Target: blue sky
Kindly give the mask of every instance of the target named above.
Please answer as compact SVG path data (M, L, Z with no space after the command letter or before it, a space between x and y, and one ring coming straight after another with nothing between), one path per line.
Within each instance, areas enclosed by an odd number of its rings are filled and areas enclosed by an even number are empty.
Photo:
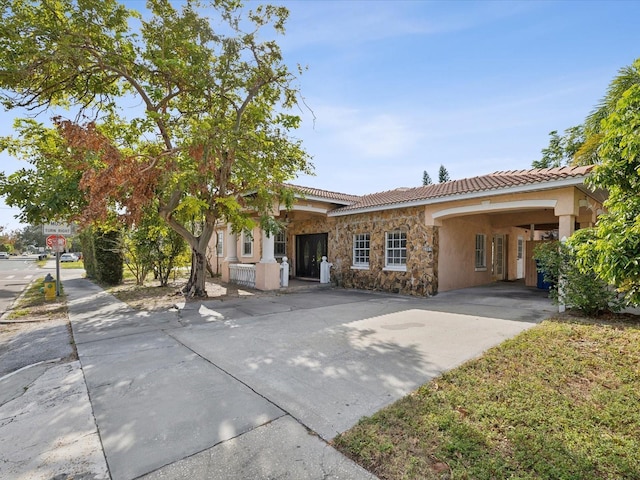
M306 150L312 155L316 176L298 178L297 184L347 193L362 194L421 184L424 169L436 181L440 164L445 166L453 180L503 170L528 169L548 142L548 133L580 124L603 96L609 83L619 70L640 56L640 2L634 1L404 1L271 1L291 9L286 36L279 39L286 61L309 66L298 82L313 115L303 110L304 124L295 136L303 140ZM0 225L15 229L20 225L11 217L15 212L0 203ZM1 112L0 135L10 135L14 112ZM2 169L8 173L20 168L23 163L0 154ZM143 2L129 1L131 8L143 8Z

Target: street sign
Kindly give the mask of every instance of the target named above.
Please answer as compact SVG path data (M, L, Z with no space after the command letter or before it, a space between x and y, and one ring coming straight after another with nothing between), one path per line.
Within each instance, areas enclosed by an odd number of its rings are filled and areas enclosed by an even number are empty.
M51 223L43 225L43 235L72 235L72 230L71 232L72 227L65 223L51 222Z
M61 235L49 235L46 239L46 245L54 251L54 252L59 253L64 251L66 244L66 238Z

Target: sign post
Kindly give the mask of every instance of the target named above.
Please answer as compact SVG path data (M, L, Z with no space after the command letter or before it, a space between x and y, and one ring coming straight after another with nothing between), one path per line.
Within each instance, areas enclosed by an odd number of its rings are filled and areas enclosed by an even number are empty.
M60 296L60 254L64 251L66 244L66 239L63 235L55 234L51 234L46 239L46 245L50 248L55 252L56 258L56 296Z

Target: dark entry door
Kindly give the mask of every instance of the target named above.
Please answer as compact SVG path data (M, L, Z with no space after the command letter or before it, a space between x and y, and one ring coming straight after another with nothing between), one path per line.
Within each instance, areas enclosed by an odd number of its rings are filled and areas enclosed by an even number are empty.
M327 256L327 247L328 233L322 233L320 234L300 235L296 237L296 276L303 278L320 278L320 264L323 256Z

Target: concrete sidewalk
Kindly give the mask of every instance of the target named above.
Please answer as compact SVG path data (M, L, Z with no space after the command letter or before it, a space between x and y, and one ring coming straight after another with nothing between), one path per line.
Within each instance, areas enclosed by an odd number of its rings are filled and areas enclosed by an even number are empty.
M528 328L552 311L551 304L533 293L531 299L483 301L483 293L469 294L457 303L466 313L436 311L436 299L411 298L354 291L325 289L289 294L187 303L179 310L152 313L135 311L85 279L65 279L71 323L81 365L62 364L69 388L81 377L78 405L48 414L58 420L46 422L54 429L66 424L71 415L93 421L93 430L78 426L77 431L99 443L110 472L99 461L76 473L75 479L165 479L235 479L239 478L320 479L369 479L376 478L334 450L328 442L337 434L441 373L481 354L484 350ZM1 405L0 418L6 418L6 405L18 406L23 396ZM29 416L29 404L23 405L25 414L12 416L14 424ZM32 422L21 429L36 428ZM54 478L30 476L7 478ZM0 424L2 439L6 428Z

